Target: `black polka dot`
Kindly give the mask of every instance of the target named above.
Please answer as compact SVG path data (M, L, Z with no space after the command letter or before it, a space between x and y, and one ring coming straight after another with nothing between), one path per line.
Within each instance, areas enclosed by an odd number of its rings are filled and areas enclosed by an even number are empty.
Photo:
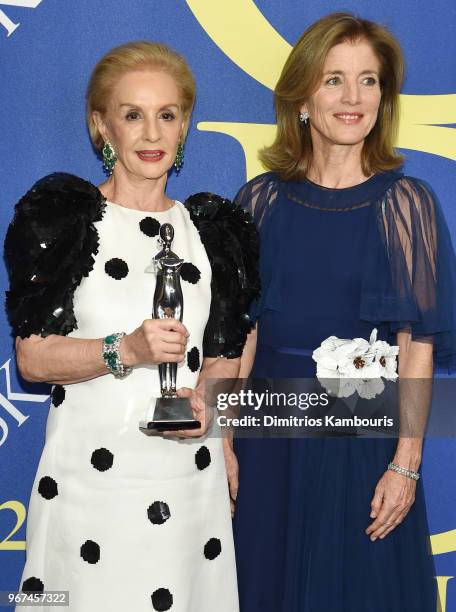
M94 468L102 472L106 471L112 467L114 458L113 454L106 448L100 448L95 450L92 454L91 459L91 463Z
M159 233L160 227L160 223L157 219L150 217L146 217L140 221L139 225L142 232L146 235L150 237L156 237Z
M170 512L169 507L167 503L162 501L156 501L147 509L147 514L150 521L154 524L160 525L166 522L170 517Z
M212 560L219 556L221 552L221 541L217 538L212 538L204 545L204 555L207 559Z
M95 564L99 561L100 557L100 546L95 542L91 540L87 540L81 547L80 554L83 560L90 564Z
M199 270L196 266L191 263L184 263L181 268L180 274L182 279L192 284L196 284L201 278L201 274Z
M60 406L64 400L65 398L66 392L64 387L60 385L56 385L53 389L51 397L52 397L52 404L56 407Z
M211 461L211 457L209 449L205 446L203 446L195 453L195 462L198 469L202 470L206 468L210 465Z
M197 347L193 347L187 354L187 362L189 369L193 372L195 372L199 370L200 366L200 355L199 351Z
M173 603L173 597L171 593L168 589L164 588L158 588L151 596L153 608L158 612L164 612L168 610L172 607Z
M38 592L42 593L44 590L44 585L42 581L38 578L34 577L30 577L23 582L22 587L22 592L27 593Z
M121 259L117 258L113 258L105 263L105 271L108 275L117 280L120 280L128 275L129 269L127 263Z
M38 487L38 491L41 495L43 497L48 500L52 499L58 495L58 486L56 481L52 478L48 476L43 476L40 480Z

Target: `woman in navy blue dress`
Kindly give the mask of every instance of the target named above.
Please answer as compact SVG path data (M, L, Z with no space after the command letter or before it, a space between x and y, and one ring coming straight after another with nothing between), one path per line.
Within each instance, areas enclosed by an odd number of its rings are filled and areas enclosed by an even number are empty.
M432 379L434 362L448 363L454 353L454 303L451 298L454 257L446 224L430 188L422 181L399 173L402 158L393 150L403 69L402 53L398 42L379 25L341 13L321 19L302 35L286 63L275 91L278 130L275 144L262 151L262 161L271 171L248 182L240 191L236 201L251 212L260 232L262 295L254 310L258 330L251 334L243 356L242 374L260 378L315 377L312 352L328 336L368 338L376 326L380 338L399 345L398 373L401 378ZM239 462L239 482L234 525L242 612L435 612L437 594L421 480L412 478L421 467L422 438L363 438L348 436L268 439L236 439L233 452L226 451L235 496L236 455ZM391 461L406 470L401 474L386 468Z

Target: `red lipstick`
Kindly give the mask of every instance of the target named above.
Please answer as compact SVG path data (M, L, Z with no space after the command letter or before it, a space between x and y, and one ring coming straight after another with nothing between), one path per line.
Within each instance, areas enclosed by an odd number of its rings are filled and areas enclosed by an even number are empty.
M146 162L150 162L154 163L162 160L165 154L164 150L143 150L139 151L136 151L136 153L141 160Z

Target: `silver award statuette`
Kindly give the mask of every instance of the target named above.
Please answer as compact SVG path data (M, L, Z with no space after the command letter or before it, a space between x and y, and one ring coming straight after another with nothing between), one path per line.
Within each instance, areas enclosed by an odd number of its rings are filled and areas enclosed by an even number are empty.
M174 236L174 230L172 224L166 223L160 227L160 237L163 248L154 258L152 266L156 274L156 284L153 301L153 318L160 319L173 318L182 322L183 312L183 298L180 279L180 270L184 261L171 251L171 246ZM196 429L200 427L201 423L194 418L189 398L179 398L176 393L177 363L162 363L158 365L160 381L161 396L155 400L155 406L152 419L148 418L140 423L140 429L146 433L151 430L160 431L166 431L186 429Z

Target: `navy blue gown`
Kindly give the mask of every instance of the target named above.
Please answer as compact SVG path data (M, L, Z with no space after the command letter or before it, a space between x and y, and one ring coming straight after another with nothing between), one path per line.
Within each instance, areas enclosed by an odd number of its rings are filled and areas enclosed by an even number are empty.
M454 305L449 293L454 279L454 258L449 233L431 190L421 181L391 171L374 176L358 186L345 189L326 189L309 181L281 182L272 172L260 176L243 186L236 199L238 204L251 212L260 233L260 265L263 293L252 310L258 325L258 344L252 377L315 377L315 364L309 355L330 334L345 338L368 337L375 326L379 331L379 338L395 343L395 331L409 328L414 340L433 341L435 362L448 364L455 352ZM371 542L364 530L370 525L370 505L376 484L393 457L397 440L383 438L323 437L276 439L236 439L235 449L240 465L240 483L234 523L241 612L435 612L437 598L422 484L418 482L415 502L402 524L384 539Z

